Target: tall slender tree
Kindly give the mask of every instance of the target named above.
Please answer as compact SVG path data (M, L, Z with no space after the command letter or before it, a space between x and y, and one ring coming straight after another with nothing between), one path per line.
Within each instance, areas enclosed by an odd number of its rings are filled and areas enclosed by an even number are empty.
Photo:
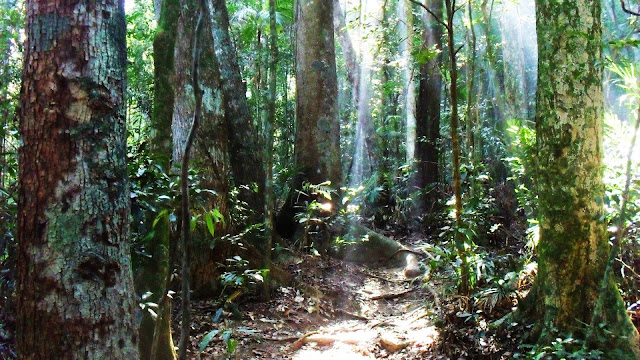
M613 277L604 278L609 249L604 218L603 200L604 196L602 150L603 116L603 96L601 60L601 1L558 0L536 2L539 61L536 120L538 155L540 230L539 251L539 274L535 286L524 305L532 306L537 317L543 318L541 342L545 343L555 339L557 331L585 337L584 324L605 324L608 333L601 333L607 340L598 346L606 349L611 358L637 359L639 355L638 334L628 316ZM599 294L605 301L601 310L595 307Z
M440 115L442 95L442 78L441 74L442 58L442 45L443 25L424 10L423 17L426 25L422 35L422 52L428 55L420 66L420 74L416 113L416 139L417 184L420 189L428 191L421 201L424 211L434 211L433 207L438 199L437 186L440 180L439 166L440 152L439 146L440 134ZM433 13L440 17L443 13L443 5L441 0L428 0L425 4Z
M270 55L269 70L269 89L268 116L265 122L265 229L265 236L266 240L265 255L265 265L270 269L271 261L271 248L273 243L274 229L274 209L275 205L273 181L273 161L272 163L274 130L276 118L276 98L278 46L277 41L276 0L269 0L269 27L270 31L269 40ZM270 274L265 280L264 299L269 301L270 297Z
M124 98L126 55L123 1L75 1L47 2L28 0L27 5L27 20L20 121L22 144L20 149L19 184L17 312L17 348L21 359L138 359L137 333L133 314L135 307L128 238L129 222L129 185L127 181Z
M398 25L400 36L400 51L404 67L402 71L404 87L403 91L406 123L406 161L413 161L415 157L416 141L416 92L414 68L412 57L414 32L413 23L413 4L408 0L399 0L397 11L399 20Z

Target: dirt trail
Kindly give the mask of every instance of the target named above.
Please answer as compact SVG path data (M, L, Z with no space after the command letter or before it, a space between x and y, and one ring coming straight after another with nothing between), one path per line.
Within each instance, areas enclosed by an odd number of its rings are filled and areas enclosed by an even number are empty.
M323 359L420 359L439 358L434 348L439 335L437 328L432 323L433 310L439 305L432 292L423 286L419 277L413 280L406 279L401 269L373 269L331 259L323 259L310 255L299 258L288 265L288 269L305 283L316 286L325 294L324 299L307 298L299 289L279 287L270 303L240 303L239 308L243 316L241 320L230 320L231 314L225 312L216 324L212 320L216 311L214 304L202 302L196 304L194 349L198 349L201 339L212 329L222 330L202 352L200 359L298 359L302 360ZM230 334L231 344L237 340L235 351L229 356L227 352L228 341L223 340L222 333L226 328Z

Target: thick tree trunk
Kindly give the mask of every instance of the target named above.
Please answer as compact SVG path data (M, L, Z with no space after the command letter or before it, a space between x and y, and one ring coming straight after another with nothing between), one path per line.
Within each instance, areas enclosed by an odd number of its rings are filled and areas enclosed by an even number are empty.
M536 2L539 57L539 75L537 97L537 140L539 155L539 199L540 213L539 274L536 282L538 314L543 316L543 330L541 342L553 340L557 332L583 335L584 324L590 324L605 272L609 249L605 230L603 203L604 195L602 153L602 132L603 100L601 60L601 7L599 1L566 0L550 2ZM608 352L618 350L617 358L635 359L639 356L638 335L626 312L613 278L609 278L606 290L604 310L595 324L604 323L611 334L599 347Z
M327 181L331 182L330 187L339 191L342 181L342 175L337 96L338 95L333 26L333 3L328 1L299 0L297 4L296 15L297 20L296 31L297 44L296 49L296 108L297 122L295 144L295 167L300 171L294 178L291 191L278 218L277 230L284 236L293 236L297 226L294 217L297 211L296 204L308 199L301 199L299 192L302 188L303 183L319 184ZM334 195L333 200L334 211L340 206L339 197Z
M223 99L223 104L228 132L228 150L230 157L231 168L236 186L248 186L248 189L240 191L240 200L245 201L256 215L255 219L261 219L264 208L264 198L263 194L264 182L264 168L261 145L246 97L246 85L242 80L235 49L232 43L229 33L229 17L225 0L211 0L212 5L209 9L211 21L211 29L215 50L215 57L220 72L221 88ZM252 186L257 186L258 191L251 190Z
M340 137L337 113L337 82L333 26L333 10L331 1L299 0L297 8L297 25L296 34L297 42L296 57L297 75L296 79L297 127L295 146L295 165L301 169L303 181L318 184L329 180L333 189L338 189L342 182L340 155Z
M125 41L126 27L122 2L110 1L103 2L83 1L53 3L30 0L27 4L27 36L21 100L21 137L19 180L17 315L17 348L21 359L138 359L137 334L134 318L135 303L128 242L129 216L129 185L127 181L124 98L126 56Z
M168 170L171 151L171 125L173 112L174 94L173 84L174 80L174 53L180 2L179 0L163 0L160 5L160 15L154 41L154 102L151 120L151 147L155 155L161 159L163 165Z
M442 78L440 69L442 62L442 43L443 27L429 14L425 12L424 16L427 27L423 33L423 50L430 49L436 50L440 52L420 66L420 78L416 114L416 136L419 140L416 145L417 177L417 185L420 189L429 191L422 199L423 211L432 212L438 199L438 186L440 179L438 166L440 155L439 143L440 135L440 113L442 94ZM442 17L443 11L442 0L429 0L425 4L436 14Z

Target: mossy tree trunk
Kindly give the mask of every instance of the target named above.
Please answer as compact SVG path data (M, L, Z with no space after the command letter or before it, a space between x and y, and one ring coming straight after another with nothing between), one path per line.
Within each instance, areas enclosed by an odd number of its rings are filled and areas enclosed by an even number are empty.
M296 89L297 123L295 145L295 165L302 170L302 180L317 184L329 180L333 189L338 189L342 182L339 122L337 114L337 83L333 23L333 3L328 1L299 0L297 4L296 49Z
M609 252L605 226L603 204L604 194L602 152L603 114L602 62L601 11L600 0L536 1L539 62L536 121L538 152L540 228L539 255L539 274L532 294L537 297L538 314L543 316L542 343L555 339L555 329L562 333L584 334L584 324L589 324L600 292ZM619 352L616 358L638 358L638 335L628 316L614 280L610 277L606 293L602 295L607 300L596 324L605 323L611 335L601 346L611 355L613 350Z
M26 2L27 16L20 122L21 140L19 174L17 313L17 348L20 359L138 359L138 336L134 318L135 303L128 238L129 224L129 184L127 180L124 93L126 68L125 19L122 1L64 1L55 3L30 0Z
M180 12L180 0L162 0L160 6L160 14L153 45L154 51L154 102L151 120L151 147L155 155L161 160L164 167L168 170L171 151L171 125L173 112L174 94L173 84L174 80L174 53L178 19Z
M150 145L154 155L165 169L169 169L171 165L171 128L175 97L174 90L175 73L174 68L174 55L180 5L180 0L163 0L155 3L158 23L153 45L154 53L154 101L150 127L151 127ZM140 295L148 292L153 293L146 301L158 304L165 292L166 278L170 270L169 257L170 225L167 219L162 219L155 230L156 235L149 240L149 253L151 257L147 259L142 259L142 265L136 279L136 292ZM146 360L151 358L153 343L156 338L156 353L159 359L176 359L171 336L170 325L171 317L159 314L160 318L157 322L147 310L143 310L142 318L139 329L140 338L139 349L141 359Z

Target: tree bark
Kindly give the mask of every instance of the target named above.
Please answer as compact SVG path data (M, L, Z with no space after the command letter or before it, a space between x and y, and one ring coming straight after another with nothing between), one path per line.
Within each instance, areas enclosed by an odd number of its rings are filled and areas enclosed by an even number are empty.
M273 164L272 160L273 154L273 141L276 116L276 97L278 48L277 43L276 6L275 0L269 0L269 27L270 31L269 40L270 53L269 72L269 85L268 116L265 122L265 208L265 236L266 240L265 253L265 265L269 270L271 267L271 249L273 244L274 230L274 211L275 205L273 179ZM270 300L270 279L271 275L268 274L264 281L264 290L263 299L266 301Z
M330 187L338 191L342 183L342 175L337 97L338 93L333 25L333 2L327 1L299 0L297 4L296 45L296 110L297 122L294 155L295 166L300 172L294 176L291 191L278 217L277 231L285 237L293 235L297 227L294 217L299 210L295 205L300 202L299 190L302 190L303 183L319 184L327 181L331 182ZM334 211L341 205L337 195L332 200Z
M537 129L540 221L539 260L539 274L535 284L538 301L534 305L544 320L540 343L547 343L555 339L557 332L584 336L584 324L589 324L600 292L609 252L603 206L604 193L602 153L603 111L603 97L601 60L601 8L599 0L536 2L539 60L536 125ZM607 340L597 345L608 354L616 351L616 358L636 359L639 355L638 334L628 316L614 280L610 275L606 289L604 312L595 324L605 323L611 335L602 334Z
M359 87L360 67L355 50L346 25L345 15L341 9L339 0L333 0L333 11L334 31L335 33L341 48L346 67L347 76L351 85L352 95L353 101L356 107L359 99L358 92Z
M199 187L216 191L216 195L212 196L206 205L206 210L217 209L226 221L215 223L215 239L235 231L230 218L230 169L228 148L229 144L228 134L224 116L223 97L220 88L220 75L215 58L211 28L211 21L208 15L204 18L200 57L200 84L203 94L199 135L195 140L192 157L194 165L200 169L204 178ZM192 79L192 58L183 55L192 53L199 0L183 0L176 43L175 82L176 95L173 116L173 160L176 164L180 162L184 154L184 146L193 121L195 106ZM191 265L191 287L195 296L213 296L217 287L218 278L211 278L211 268L215 268L217 262L222 261L211 246L214 240L209 233L202 233L203 240L195 242Z
M212 37L214 41L215 57L220 73L221 88L227 128L230 160L235 186L247 186L249 189L244 189L239 193L240 200L245 201L250 209L255 212L255 219L261 219L264 208L264 171L261 145L246 97L246 85L242 80L235 49L232 43L229 33L229 17L225 0L211 0L210 12ZM253 186L257 187L258 191L251 190Z
M442 44L443 26L430 15L425 12L424 16L427 26L422 35L423 46L422 50L432 49L440 52L420 66L420 78L416 114L416 136L418 140L416 146L417 176L417 187L428 192L422 199L423 210L429 212L433 211L439 197L438 192L438 185L440 181L440 175L438 166L440 155L439 143L440 139L440 114L442 94L442 78L440 69L442 64ZM428 0L425 5L440 17L443 13L443 6L441 0Z
M333 25L333 14L332 1L322 1L302 0L297 3L297 22L296 34L297 42L296 55L297 75L296 80L297 128L295 144L295 165L301 169L303 180L315 184L329 180L333 189L338 189L342 182L340 159L340 137L337 113L337 82Z
M174 53L180 2L179 0L163 0L160 5L161 10L153 46L154 46L154 103L150 126L152 130L150 141L152 150L160 159L163 166L168 170L171 151L171 126L173 113L174 95Z
M135 307L128 238L129 222L129 184L127 180L124 97L126 56L125 40L126 28L122 2L66 1L53 3L29 0L27 4L27 38L23 76L20 130L23 142L20 149L19 184L17 314L17 348L21 359L138 359L138 336L133 315Z

